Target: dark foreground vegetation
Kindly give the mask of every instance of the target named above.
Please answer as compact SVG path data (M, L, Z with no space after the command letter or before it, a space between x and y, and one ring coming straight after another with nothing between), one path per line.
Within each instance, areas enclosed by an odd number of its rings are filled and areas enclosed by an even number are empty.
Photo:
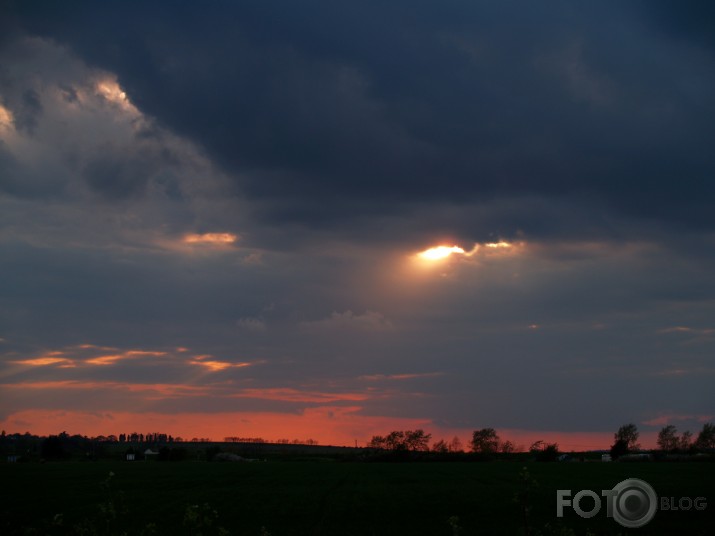
M556 445L537 440L527 451L501 438L493 428L475 430L466 453L457 438L430 443L431 435L421 430L395 431L371 439L368 449L234 439L219 443L198 439L184 443L164 434L132 434L93 438L63 433L50 437L0 433L0 535L150 536L155 535L228 536L341 535L437 535L452 536L518 534L527 536L625 534L634 530L641 534L712 535L715 517L715 426L707 422L697 437L665 426L658 437L658 450L646 451L640 449L638 429L631 423L618 429L611 448L595 452L561 453ZM641 478L655 489L660 501L685 507L658 511L650 523L638 529L624 529L606 514L606 507L589 519L582 519L568 506L562 518L556 518L557 490L569 490L569 498L583 490L593 490L598 497L626 478ZM589 512L596 503L588 497L579 506Z
M77 461L0 464L0 534L149 535L153 534L190 535L383 535L584 534L624 534L631 532L607 518L604 511L587 521L568 511L563 519L556 519L555 490L609 489L625 478L634 477L648 481L662 497L701 496L715 503L715 463L689 461L612 463L591 462L543 463L528 461L401 463L342 461L334 457L285 456L251 463L228 463L197 461L164 464L157 461ZM703 511L662 511L637 534L712 534L713 504Z

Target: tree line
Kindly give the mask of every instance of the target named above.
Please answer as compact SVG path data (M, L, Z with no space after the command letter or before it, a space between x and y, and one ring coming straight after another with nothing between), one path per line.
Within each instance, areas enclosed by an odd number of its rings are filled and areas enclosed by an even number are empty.
M7 454L20 454L35 452L48 459L61 457L63 453L82 452L91 458L102 453L102 444L115 442L151 446L185 442L182 438L162 433L135 433L90 437L79 435L70 435L66 432L45 437L28 434L7 434L3 430L0 434L0 451ZM432 443L432 434L421 429L413 430L395 430L383 436L373 435L367 446L371 449L396 453L416 453L459 454L468 451L480 455L509 454L523 452L528 449L507 439L502 439L494 428L481 428L473 431L466 449L459 438L455 436L450 440L440 439ZM706 422L696 436L688 430L680 433L674 425L664 425L657 435L657 451L668 454L710 452L715 451L715 423ZM636 424L630 423L621 426L614 435L614 442L609 449L612 459L641 452L640 435ZM555 460L560 454L558 444L538 440L529 445L528 451L539 460ZM261 438L230 436L224 438L225 442L297 444L316 445L314 439L267 441ZM211 443L210 438L193 438L190 442Z
M456 436L449 440L441 439L430 445L432 434L421 429L404 431L400 430L395 430L384 436L376 435L368 442L368 448L397 452L430 452L442 454L466 452L460 439ZM511 440L502 440L494 428L484 428L473 431L468 447L471 452L486 455L501 453L507 454L524 451L523 447L515 445ZM529 451L542 457L547 457L551 455L558 455L558 445L554 443L548 443L541 440L535 442L530 446Z
M441 439L430 445L432 434L420 429L415 430L395 430L383 436L375 434L368 443L368 448L397 452L465 453L458 436L449 441ZM674 425L664 426L657 435L657 449L665 453L690 452L702 452L715 450L715 423L705 423L696 438L689 430L679 435ZM505 454L524 452L525 448L517 445L509 440L503 440L494 428L481 428L473 431L468 447L471 452L484 455ZM638 442L640 434L635 424L631 423L620 427L614 435L614 442L610 450L613 459L640 451L641 446ZM528 451L539 459L547 460L556 459L559 455L559 447L557 443L551 443L538 439L529 446Z
M682 434L678 434L677 428L673 425L666 425L658 433L656 442L659 450L666 453L686 453L710 451L715 449L715 423L705 423L695 439L691 432L686 430ZM614 443L611 447L610 451L613 459L639 451L642 447L638 441L640 436L636 424L630 423L620 427L614 435Z

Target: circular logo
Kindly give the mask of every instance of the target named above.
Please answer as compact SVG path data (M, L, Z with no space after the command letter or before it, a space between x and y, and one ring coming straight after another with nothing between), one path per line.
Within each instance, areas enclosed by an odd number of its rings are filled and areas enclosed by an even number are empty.
M637 528L642 526L649 522L654 516L657 510L657 504L658 500L654 489L646 482L639 479L631 478L618 483L613 489L616 493L613 510L613 518L621 525L628 528Z

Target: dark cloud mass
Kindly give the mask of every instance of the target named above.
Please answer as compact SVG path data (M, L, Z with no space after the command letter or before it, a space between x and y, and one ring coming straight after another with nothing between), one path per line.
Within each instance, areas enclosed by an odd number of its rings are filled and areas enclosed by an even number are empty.
M692 201L712 192L710 178L714 165L707 143L713 136L713 55L708 43L684 38L683 29L695 24L697 8L680 9L668 35L662 36L663 5L624 8L621 3L530 5L523 2L481 3L446 2L438 8L428 3L364 3L350 7L318 2L271 2L213 3L201 8L154 3L78 3L62 7L30 2L17 7L19 20L27 29L65 42L90 63L115 71L139 107L169 127L203 145L226 169L242 172L237 188L270 203L286 196L341 204L340 217L356 217L373 206L376 197L390 201L388 210L424 199L461 203L517 194L588 194L601 210L637 217L655 217L697 225L712 224L709 207ZM315 207L325 221L339 217ZM280 215L302 220L305 215L280 211Z
M671 419L696 424L715 415L710 357L715 343L714 231L715 13L708 2L443 2L215 1L199 4L154 1L66 2L0 0L0 386L8 403L2 418L31 410L80 410L87 393L106 387L103 412L147 408L158 413L207 412L341 413L344 419L424 419L447 430L480 426L563 431L604 431L632 419L647 428ZM413 254L436 244L458 244L465 251L428 266ZM131 393L122 407L122 385Z

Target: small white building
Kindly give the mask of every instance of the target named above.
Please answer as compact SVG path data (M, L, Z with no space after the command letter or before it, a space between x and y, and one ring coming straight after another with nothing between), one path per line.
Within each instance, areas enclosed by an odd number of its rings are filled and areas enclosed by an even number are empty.
M135 454L133 453L127 453L126 456L126 461L135 461Z
M604 462L611 462L612 460L611 455L609 454L602 454L601 461Z

